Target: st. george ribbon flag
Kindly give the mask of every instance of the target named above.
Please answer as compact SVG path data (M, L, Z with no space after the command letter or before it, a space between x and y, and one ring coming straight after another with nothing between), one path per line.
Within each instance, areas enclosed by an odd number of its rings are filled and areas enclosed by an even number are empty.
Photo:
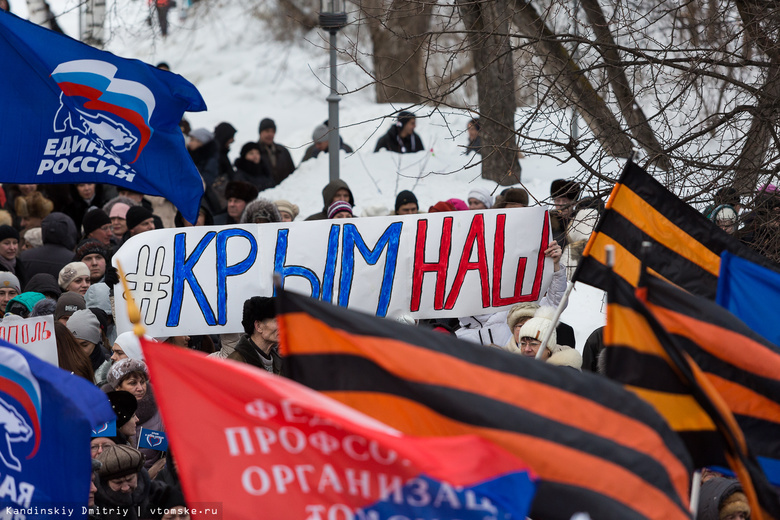
M3 159L0 182L39 184L54 183L106 183L169 199L189 221L195 222L203 189L201 178L186 149L183 136L178 125L184 112L206 110L205 103L196 88L181 76L157 69L140 61L124 59L46 29L0 10L0 61L4 70L0 82L0 125L7 130L0 142L0 155Z
M105 394L87 380L45 362L14 345L0 339L0 435L4 437L0 442L0 517L30 520L56 518L86 518L91 470L89 441L91 429L116 417Z
M403 434L310 388L242 363L208 358L203 354L160 343L151 343L141 339L143 349L166 428L188 504L201 504L204 508L193 508L193 520L214 516L198 516L196 509L217 509L223 519L363 519L436 518L440 520L481 520L487 518L526 518L534 492L534 477L522 461L496 445L475 435L440 438L419 438Z

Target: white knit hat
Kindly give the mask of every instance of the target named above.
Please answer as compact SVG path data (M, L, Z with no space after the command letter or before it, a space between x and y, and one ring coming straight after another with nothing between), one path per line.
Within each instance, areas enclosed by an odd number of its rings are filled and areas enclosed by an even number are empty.
M519 338L528 337L542 341L548 329L553 326L552 317L553 319L556 310L552 307L540 307L535 313L533 318L527 321L520 329L519 334ZM547 347L552 353L553 347L557 345L557 335L555 329L553 328L551 336Z
M483 203L489 210L493 205L493 197L491 196L489 191L483 188L473 188L468 194L467 200L471 198L477 199Z

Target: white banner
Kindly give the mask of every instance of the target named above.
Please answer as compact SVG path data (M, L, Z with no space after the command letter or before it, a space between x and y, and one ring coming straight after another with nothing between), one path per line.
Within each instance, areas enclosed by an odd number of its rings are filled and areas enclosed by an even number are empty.
M113 257L114 265L121 262L149 335L156 337L240 332L243 302L253 296L273 296L273 272L281 273L285 288L360 311L388 317L409 314L416 318L457 317L483 314L543 296L552 275L553 263L542 254L552 239L546 207L281 223L179 228L150 231L129 239ZM120 333L131 329L120 287L115 288L116 323Z
M52 315L27 318L9 314L0 321L0 338L21 348L49 363L59 367L56 339L54 332L54 321Z

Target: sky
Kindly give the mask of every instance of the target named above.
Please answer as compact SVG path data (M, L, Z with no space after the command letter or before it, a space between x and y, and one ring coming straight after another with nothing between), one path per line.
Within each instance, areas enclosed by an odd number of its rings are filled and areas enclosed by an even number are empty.
M289 41L278 41L271 15L250 8L257 2L243 0L200 2L185 11L182 0L169 15L170 35L163 40L155 23L146 24L149 13L146 0L110 2L106 26L110 35L106 49L120 56L154 64L164 61L199 89L209 109L205 112L185 114L193 129L203 127L212 131L219 122L230 122L237 130L230 157L235 160L243 143L257 140L259 121L267 116L275 120L277 128L276 141L288 147L297 166L312 141L312 130L328 118L329 56L325 33L316 29ZM417 131L427 151L414 154L373 153L376 140L388 130L397 111L410 108L406 105L377 104L374 100L374 88L368 85L370 78L359 66L341 54L338 69L341 99L339 105L340 135L356 152L340 155L340 176L350 187L356 200L356 215L385 208L392 210L397 193L406 189L414 191L423 210L439 201L454 197L465 200L472 187L481 187L497 193L505 188L480 177L480 168L473 156L462 154L467 141L466 124L472 117L468 112L422 106L411 108L417 115ZM300 207L300 219L323 209L321 189L329 180L329 163L327 153L306 162L280 185L260 195L271 200L288 199ZM549 186L553 179L574 177L580 172L574 162L564 163L548 154L521 158L521 184L536 202L549 202ZM580 352L589 332L605 323L604 292L578 283L561 320L574 326ZM69 36L78 36L77 0L48 0L62 27ZM22 0L11 0L12 12L26 18L26 6ZM533 130L541 135L554 135L554 125L541 125ZM621 166L617 161L604 165L615 178ZM564 124L569 115L561 111L560 117Z

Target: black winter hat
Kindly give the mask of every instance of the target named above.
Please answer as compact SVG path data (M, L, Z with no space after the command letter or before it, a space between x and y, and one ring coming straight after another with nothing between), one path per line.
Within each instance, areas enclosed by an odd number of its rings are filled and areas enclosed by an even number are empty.
M397 196L395 203L395 212L397 213L401 206L410 203L414 203L419 206L418 201L414 193L408 190L402 190Z
M263 132L261 131L268 129L272 129L276 132L276 126L274 120L273 120L269 118L265 118L263 119L262 119L259 125L259 132Z
M237 130L229 123L225 122L222 122L215 127L214 133L214 137L217 142L223 147L230 139L234 138L235 134Z
M56 278L49 273L37 273L27 283L24 288L25 292L38 292L55 299L59 298L62 293L62 289L60 288Z
M225 188L225 199L236 198L242 200L248 203L256 199L259 193L257 187L247 182L241 181L230 181Z
M18 241L20 239L20 235L16 229L9 225L0 225L0 242L6 239L13 238Z
M130 392L124 391L113 391L106 393L116 416L116 427L119 428L126 424L133 416L136 412L138 404L137 399Z
M397 123L399 128L403 128L407 123L416 117L414 113L407 111L400 111L397 117Z
M107 224L111 224L111 220L108 215L101 209L93 209L85 214L82 221L83 232L84 236L88 236L92 232Z
M154 214L149 210L142 206L132 206L128 211L126 215L126 225L128 230L132 230L136 226L150 218L154 218Z
M244 303L242 321L242 325L247 335L251 335L254 331L254 322L261 321L275 317L276 313L275 308L275 302L273 297L261 297L257 296L247 299Z
M563 179L558 179L551 182L551 197L564 197L572 201L577 200L580 194L581 188L580 184L574 181L570 181Z
M86 256L92 254L100 254L106 261L108 263L110 259L108 250L99 241L90 238L82 241L76 246L75 251L74 261L81 261Z
M255 142L246 142L242 147L240 151L240 156L241 158L245 158L246 154L251 150L255 150L260 151L260 146Z

